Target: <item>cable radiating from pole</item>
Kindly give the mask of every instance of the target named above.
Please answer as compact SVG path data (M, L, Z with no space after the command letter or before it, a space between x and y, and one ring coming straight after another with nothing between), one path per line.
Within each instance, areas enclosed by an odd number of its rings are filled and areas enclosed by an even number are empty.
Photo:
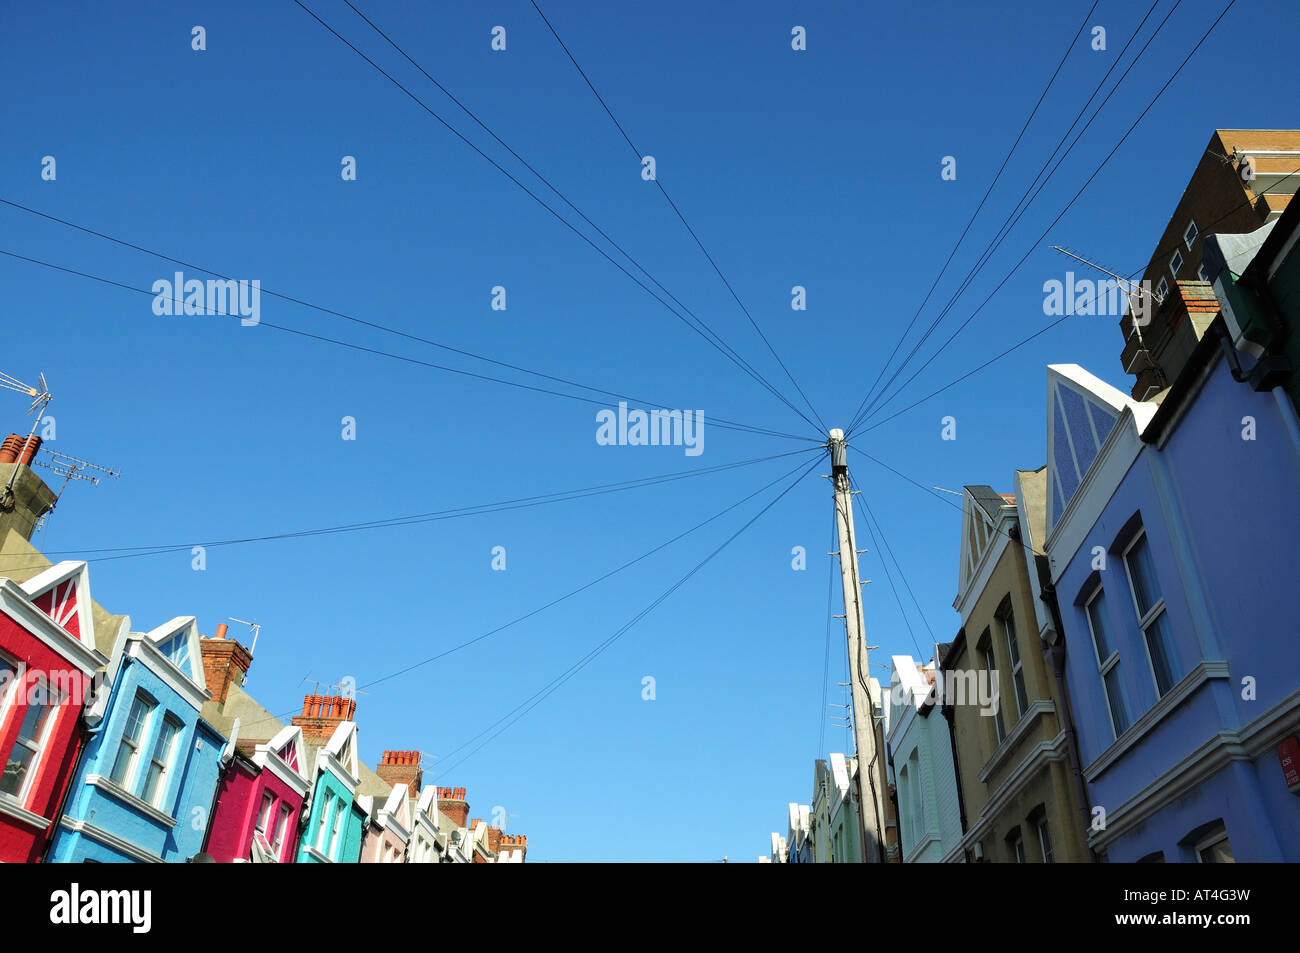
M572 394L430 362L409 356L349 342L303 330L260 320L256 327L277 330L356 351L488 382L497 383L538 393L561 397L604 408L605 402ZM139 288L107 278L5 250L0 248L1 255L154 298L158 295L152 290ZM814 438L753 427L720 418L713 418L711 423L722 428L818 443ZM206 312L218 316L238 318L242 315L221 311ZM179 304L181 299L177 297L172 299Z
M468 747L475 741L492 732L486 739L463 756L449 764L439 766L436 773L444 774L463 763L519 720L558 689L676 591L786 495L816 467L820 459L815 459L787 487L717 548L621 627L545 686L481 732L448 753L448 758Z
M695 231L656 175L653 180L668 203L749 321L817 421L821 432L826 432L827 428L811 402L737 293ZM539 16L631 149L639 162L644 154L634 145L628 134L596 87L535 0L529 0ZM351 6L350 0L344 0Z
M1043 231L1013 268L975 310L908 380L876 409L882 409L896 398L908 384L943 352L1026 261L1049 231L1060 221L1113 156L1181 72L1217 26L1235 4L1237 0L1231 0L1166 82L1130 126L1107 155L1057 216Z
M1002 161L979 203L961 233L927 293L857 408L846 431L846 437L852 431L853 421L867 407L875 388L909 334L956 254L1007 166L1010 162L1028 128L1058 76L1098 4L1099 0L1094 0L1093 4L1081 22L1075 34L1068 44L1056 68L1025 121L1011 148Z
M760 374L745 363L705 322L684 306L683 310L698 322L700 328L684 317L582 231L562 216L539 196L430 107L420 98L327 23L300 0L292 0L302 9L435 119L483 158L559 221L572 231L685 324L788 407L812 426L816 425ZM629 258L637 268L648 275L644 268Z
M1124 45L1045 161L1031 178L1029 184L951 296L919 340L915 343L873 400L866 404L855 416L850 424L851 430L870 417L889 388L914 357L988 263L1064 162L1162 29L1181 1L1179 0L1152 34L1095 111L1049 171L1049 167L1079 122L1084 116L1113 72L1123 60L1127 52L1158 5L1159 0L1154 1Z
M918 655L922 654L916 638L895 584L887 562L879 548L873 530L868 520L867 529L874 549L880 556L880 560L891 589L895 597L903 621ZM852 480L849 485L852 486Z
M667 406L661 402L646 400L606 389L596 387L495 359L389 326L367 320L290 295L259 286L261 293L357 324L424 344L452 353L554 382L605 395L645 406ZM235 280L230 276L214 270L114 236L106 233L0 197L0 204L157 258L164 261L225 280Z

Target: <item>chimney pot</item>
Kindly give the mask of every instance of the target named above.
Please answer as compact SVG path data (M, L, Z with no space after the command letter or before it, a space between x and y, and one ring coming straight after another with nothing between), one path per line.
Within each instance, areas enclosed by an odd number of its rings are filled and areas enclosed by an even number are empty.
M228 626L226 623L220 623L217 627L216 633L214 637L216 639L224 639L228 630Z

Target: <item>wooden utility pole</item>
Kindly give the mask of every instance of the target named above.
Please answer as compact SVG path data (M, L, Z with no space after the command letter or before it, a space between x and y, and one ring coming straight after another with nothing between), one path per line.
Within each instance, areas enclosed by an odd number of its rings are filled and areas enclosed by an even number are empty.
M852 507L853 492L849 481L843 430L833 428L829 433L829 447L831 459L850 675L858 778L860 822L864 863L883 862L883 831L879 828L884 814L877 785L872 782L879 766L873 702L869 685L869 660L865 637L865 627Z

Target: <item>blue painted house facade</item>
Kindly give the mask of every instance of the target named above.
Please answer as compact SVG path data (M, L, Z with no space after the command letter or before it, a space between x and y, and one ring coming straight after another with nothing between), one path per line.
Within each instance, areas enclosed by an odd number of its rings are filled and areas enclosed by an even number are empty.
M1236 379L1218 339L1223 319L1217 318L1161 404L1135 401L1072 364L1048 368L1047 578L1039 581L1056 613L1044 638L1064 651L1064 677L1092 819L1087 843L1103 859L1115 862L1300 861L1300 798L1288 790L1277 749L1300 732L1300 634L1293 587L1277 585L1279 568L1300 562L1299 448L1283 402Z
M200 717L200 708L208 699L195 618L178 617L146 634L122 632L115 643L106 676L106 688L96 704L103 712L92 732L76 771L49 857L53 862L183 862L201 852L218 777L219 761L226 740Z
M313 770L313 783L297 859L297 863L355 863L359 861L365 832L371 819L369 813L358 801L361 768L358 756L357 725L352 719L356 701L336 696L308 696L304 703L303 715L294 717L293 722L302 728Z

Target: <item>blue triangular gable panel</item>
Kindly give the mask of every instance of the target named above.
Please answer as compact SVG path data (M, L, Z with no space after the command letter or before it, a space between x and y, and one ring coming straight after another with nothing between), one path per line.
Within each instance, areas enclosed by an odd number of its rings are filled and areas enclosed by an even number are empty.
M194 675L193 660L191 656L189 633L187 628L183 628L171 636L158 646L159 650L183 671L192 678Z

